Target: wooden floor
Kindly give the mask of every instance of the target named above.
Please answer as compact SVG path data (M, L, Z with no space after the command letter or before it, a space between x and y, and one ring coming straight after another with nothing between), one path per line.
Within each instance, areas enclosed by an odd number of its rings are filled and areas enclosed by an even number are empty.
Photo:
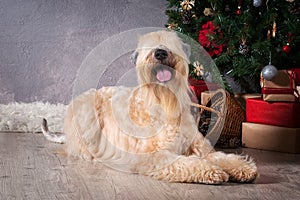
M243 184L229 183L215 186L199 184L171 183L154 180L150 178L139 175L123 173L118 171L113 170L100 164L69 159L58 153L62 146L61 145L48 142L41 134L21 133L0 133L0 199L70 199L74 200L81 199L87 200L92 199L153 199L157 200L166 199L216 199L220 200L227 199L256 199L285 200L300 199L300 154L287 154L256 150L252 149L246 149L230 150L239 153L244 152L254 157L258 165L260 176L253 184Z

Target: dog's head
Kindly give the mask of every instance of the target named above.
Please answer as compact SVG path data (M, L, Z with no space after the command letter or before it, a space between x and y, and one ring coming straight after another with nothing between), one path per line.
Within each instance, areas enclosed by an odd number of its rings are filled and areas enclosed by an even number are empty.
M149 33L139 38L138 46L132 57L136 64L136 67L139 83L142 88L147 88L148 95L156 97L156 103L160 104L165 110L180 113L183 107L189 106L190 104L188 81L188 77L190 49L189 45L183 43L176 33L171 31L160 31Z
M136 65L139 80L140 84L155 83L162 84L166 84L170 82L174 85L174 82L178 81L182 82L182 79L187 79L188 75L188 67L190 51L190 47L186 44L182 42L175 32L167 31L159 31L155 32L149 33L139 38L138 46L132 57L133 60Z

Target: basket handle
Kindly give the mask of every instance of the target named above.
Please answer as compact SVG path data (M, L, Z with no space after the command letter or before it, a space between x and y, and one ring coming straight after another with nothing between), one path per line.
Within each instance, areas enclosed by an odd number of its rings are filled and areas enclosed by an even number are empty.
M200 104L195 103L191 103L191 106L197 107L208 111L211 112L216 113L219 117L223 117L223 114L220 112L216 110L205 106Z

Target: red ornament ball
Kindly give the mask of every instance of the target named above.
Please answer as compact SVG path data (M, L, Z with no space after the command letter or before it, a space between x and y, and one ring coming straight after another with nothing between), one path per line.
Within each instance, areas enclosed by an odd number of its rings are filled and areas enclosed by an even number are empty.
M284 45L282 49L283 51L284 52L288 54L289 53L291 49L289 44L285 45Z
M240 15L241 13L241 9L238 9L236 12L236 14Z

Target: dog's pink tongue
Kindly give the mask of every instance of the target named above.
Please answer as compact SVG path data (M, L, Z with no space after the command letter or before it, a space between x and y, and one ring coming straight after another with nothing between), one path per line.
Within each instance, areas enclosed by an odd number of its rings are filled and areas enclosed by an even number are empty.
M171 80L172 75L170 71L165 69L161 70L160 69L157 73L156 77L159 82L166 82L170 80Z

